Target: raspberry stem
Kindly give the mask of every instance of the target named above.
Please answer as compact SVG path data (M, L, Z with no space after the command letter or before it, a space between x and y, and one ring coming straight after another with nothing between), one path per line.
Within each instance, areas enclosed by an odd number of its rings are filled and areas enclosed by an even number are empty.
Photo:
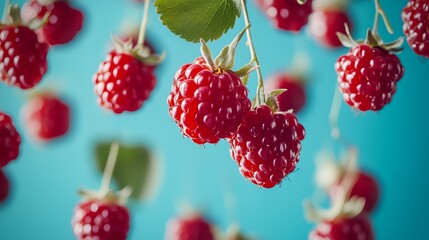
M143 47L144 43L146 30L148 18L148 12L150 0L145 0L144 3L144 13L142 21L140 26L138 40L137 45Z
M248 14L247 7L245 0L241 0L241 4L245 22L247 29L246 28L247 41L248 39L247 44L249 47L251 55L251 63L253 62L254 63L258 66L260 66L257 56L253 43L250 28L250 23ZM264 87L262 74L260 68L261 67L258 67L256 70L258 78L258 83L256 95L256 101L257 99L256 106L260 105L266 101L264 93Z
M106 194L108 193L110 188L110 184L116 162L119 149L119 145L117 142L113 142L111 145L106 165L103 174L102 183L100 189L100 193L102 194Z
M388 19L386 14L381 6L379 2L379 0L374 0L375 4L376 12L374 20L374 24L373 27L372 32L374 36L378 36L378 32L377 27L378 29L378 23L379 15L381 15L385 24L387 31L391 34L393 34L393 30L391 25Z
M333 139L339 139L341 134L340 131L338 124L338 120L341 109L342 103L341 95L338 89L337 90L337 85L335 85L333 101L332 102L330 111L328 117L329 122L331 126L331 135Z

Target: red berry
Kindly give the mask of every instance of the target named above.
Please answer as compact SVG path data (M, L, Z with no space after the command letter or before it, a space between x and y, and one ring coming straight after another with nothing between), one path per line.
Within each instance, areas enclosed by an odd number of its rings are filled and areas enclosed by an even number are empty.
M305 4L300 4L295 0L256 0L257 4L266 15L275 27L279 29L284 30L295 32L300 31L303 26L307 24L308 18L312 11L312 0L307 0Z
M295 114L299 112L304 106L306 102L306 92L304 86L303 80L296 76L289 75L284 73L279 73L274 75L269 78L265 87L266 92L272 91L276 89L286 89L286 91L277 96L277 100L279 109L279 111L288 111L292 109Z
M265 105L261 105L246 114L236 133L229 139L231 150L231 156L238 163L241 174L255 184L267 188L271 188L278 184L290 173L294 170L300 158L301 142L305 136L305 131L303 126L299 124L294 114L290 113L273 113L271 109Z
M165 239L172 240L214 240L214 234L209 222L200 216L195 217L187 218L177 218L169 220L167 224L166 234Z
M335 67L338 77L339 88L343 95L345 101L351 106L361 111L366 111L368 110L377 111L381 109L392 100L392 96L396 91L396 84L402 77L404 73L404 69L400 61L396 55L392 54L380 47L371 47L365 44L359 44L351 49L348 54L340 57L337 61Z
M250 109L251 104L248 98L248 90L242 83L238 75L228 70L217 69L211 70L202 57L195 59L193 64L185 64L177 71L174 79L171 92L168 97L169 113L173 120L178 124L184 135L190 138L197 144L212 143L217 143L219 139L229 137L235 132L243 117Z
M127 111L132 112L138 110L149 97L156 84L156 77L153 72L154 68L140 61L134 56L114 50L109 53L104 61L100 65L98 72L94 75L93 80L95 84L95 92L98 97L98 102L101 106L118 114Z
M343 46L339 40L336 34L338 32L346 34L345 27L345 23L350 29L351 25L350 20L346 12L342 11L334 10L316 10L310 15L309 22L309 30L311 34L316 40L322 44L327 47L334 48Z
M329 222L323 222L317 225L316 229L311 232L309 236L309 240L374 240L374 235L371 223L367 216L363 215L358 216L353 218L336 220Z
M49 46L45 43L40 41L39 40L35 32L26 26L4 25L6 26L0 26L0 79L10 85L16 86L22 89L28 89L33 87L40 82L47 70L47 55Z
M23 110L24 118L29 133L38 140L47 141L63 136L68 132L70 123L70 110L68 105L58 97L53 95L46 94L33 97L26 105Z
M17 158L19 154L19 147L21 142L21 138L13 124L11 117L1 112L0 113L0 168L3 167L13 160Z
M68 1L53 0L49 3L43 4L36 0L30 0L23 9L23 18L29 20L36 18L40 20L48 13L50 14L46 23L41 29L37 30L40 37L49 44L52 45L65 44L69 42L81 31L83 24L84 16L81 11L70 6Z
M6 176L1 168L0 169L0 203L5 201L9 193L9 182Z
M429 58L429 0L409 0L406 6L402 11L403 29L407 40L412 49L419 55Z
M377 183L374 178L367 174L363 172L359 172L355 183L352 187L350 193L350 197L356 196L361 197L365 199L365 203L363 213L370 213L375 207L378 201L379 197L379 188ZM329 190L332 199L335 195L339 184L335 184Z
M74 233L79 240L93 239L106 240L126 240L129 228L130 218L129 213L127 208L121 205L114 203L110 203L106 201L90 200L81 203L75 209L72 221L72 225Z

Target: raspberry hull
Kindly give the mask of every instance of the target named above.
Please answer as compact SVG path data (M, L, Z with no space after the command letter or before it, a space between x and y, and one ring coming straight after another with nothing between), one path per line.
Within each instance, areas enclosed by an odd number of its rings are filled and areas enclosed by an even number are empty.
M373 48L364 44L360 44L350 50L348 54L340 57L337 61L335 67L338 77L338 82L339 88L343 95L344 100L352 107L362 111L369 111L367 110L377 111L381 109L392 100L393 95L396 91L396 84L402 77L404 73L404 69L397 56L388 52L388 51L378 47Z
M13 124L12 120L9 116L5 114L0 112L0 168L3 167L13 160L17 158L19 154L19 147L21 142L21 138Z
M429 58L429 0L410 0L405 7L402 12L403 30L406 36L407 41L416 54Z
M290 173L294 170L300 158L301 142L305 136L305 131L303 126L299 124L295 116L291 113L273 113L271 109L266 105L262 105L244 115L243 120L236 133L229 139L231 156L236 162L242 175L257 185L267 188L271 188L278 184Z
M248 90L242 83L240 78L231 71L215 70L211 70L203 58L198 58L191 64L185 64L176 73L171 92L168 97L167 102L169 106L169 113L172 118L178 125L184 135L190 138L197 144L212 143L216 143L222 138L230 137L237 129L245 113L249 111L251 103L248 97Z

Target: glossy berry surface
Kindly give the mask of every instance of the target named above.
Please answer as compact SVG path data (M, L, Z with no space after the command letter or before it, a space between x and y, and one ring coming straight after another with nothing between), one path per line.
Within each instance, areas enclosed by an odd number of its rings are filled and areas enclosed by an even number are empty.
M276 89L286 89L286 91L277 96L277 100L279 111L288 111L292 109L295 114L299 112L304 106L307 98L304 84L303 80L298 77L283 73L279 73L269 77L265 86L265 91L268 93Z
M10 185L8 180L2 169L0 167L0 203L4 202L7 199L9 192Z
M49 46L44 42L40 42L35 32L26 26L0 26L0 79L8 84L24 89L28 89L33 87L40 82L46 72L48 67L46 58L47 56Z
M407 4L402 11L403 29L407 39L408 43L416 54L429 58L429 0L409 0Z
M100 65L98 72L94 75L93 79L95 86L95 92L98 98L99 105L118 114L127 111L132 112L141 108L143 104L149 97L156 84L156 77L153 71L153 67L146 64L140 61L136 58L126 53L121 53L116 50L114 50L109 53L104 61Z
M42 141L48 141L63 136L68 132L70 124L70 109L67 103L55 95L44 94L46 95L39 95L32 98L25 106L23 110L23 114L27 129L28 132L35 138Z
M36 0L30 0L23 9L23 19L29 20L36 18L40 20L48 13L50 14L46 23L41 29L37 30L40 37L50 45L66 44L75 38L75 37L81 30L83 25L84 17L83 13L79 10L70 6L69 1L53 1L50 3L44 5Z
M207 220L199 216L195 217L187 218L177 218L169 220L167 226L165 240L214 240L214 234L210 224Z
M351 22L346 12L342 11L332 10L316 10L310 15L309 22L309 30L312 36L320 43L325 46L331 48L335 48L343 46L336 34L338 32L346 34L345 27L345 23L351 30Z
M296 32L300 31L303 26L307 24L309 16L312 11L312 0L307 0L305 4L302 5L297 2L297 0L256 0L256 3L265 14L274 26L279 29L289 31Z
M373 240L375 239L371 223L367 216L363 215L358 216L353 218L347 219L335 220L331 222L325 222L319 223L315 229L311 232L309 236L309 240Z
M231 156L236 162L242 175L257 185L267 188L271 188L278 184L290 173L295 170L296 165L300 159L301 143L305 136L305 131L303 126L299 124L294 114L290 113L273 113L271 109L265 105L261 105L246 114L236 133L229 139Z
M177 71L173 83L172 88L167 100L169 107L169 114L182 131L184 135L190 138L197 144L212 143L216 143L222 138L230 137L235 132L243 117L250 109L251 104L248 98L248 90L242 83L240 78L234 73L230 71L216 70L211 70L205 62L203 58L198 58L191 64L185 64Z
M377 47L373 48L364 44L360 44L350 50L348 54L341 56L337 61L335 67L338 77L338 82L339 88L343 95L344 100L352 107L361 111L366 111L368 110L377 111L381 109L392 100L393 95L396 91L397 83L402 77L404 73L404 69L398 57L381 48Z
M0 112L0 168L3 167L13 160L17 158L19 154L19 148L21 143L21 139L19 134L13 124L11 117L5 114Z
M350 197L356 196L361 197L365 199L365 203L363 211L365 213L371 213L376 206L379 199L380 189L375 179L371 176L364 172L359 172L356 181L352 187L350 193ZM338 185L336 184L331 187L329 191L331 198L334 198Z
M113 203L109 203L96 200L84 201L76 207L72 220L73 231L78 240L84 240L89 239L108 240L126 240L128 235L130 218L128 210L126 207Z

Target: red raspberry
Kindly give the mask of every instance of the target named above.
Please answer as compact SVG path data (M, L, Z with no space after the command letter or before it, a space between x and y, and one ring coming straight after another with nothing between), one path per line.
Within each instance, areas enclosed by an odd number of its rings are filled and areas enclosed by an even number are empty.
M338 77L339 88L343 95L345 101L351 106L361 111L365 111L370 110L377 111L381 109L392 100L392 96L396 91L396 84L402 77L405 70L396 55L390 53L385 49L377 47L371 47L365 44L359 44L351 49L348 54L340 57L337 61L335 67Z
M37 31L40 37L49 44L52 45L65 44L71 41L80 31L83 25L84 16L81 11L70 6L69 1L55 0L51 0L48 4L43 4L36 0L29 0L23 9L23 19L30 20L34 18L41 20L48 12L50 14L47 23L42 28Z
M178 125L181 129L184 135L190 138L197 144L212 143L217 143L219 139L229 137L235 132L243 117L250 109L251 104L248 98L248 90L242 83L240 78L236 74L231 71L225 71L221 69L210 70L204 59L201 57L195 60L193 64L184 64L176 73L171 92L168 97L169 113L172 118Z
M291 75L283 73L277 73L269 78L265 87L266 92L272 91L276 89L286 89L286 91L277 96L277 100L279 111L286 111L293 110L293 113L298 113L304 106L306 102L306 94L304 86L303 80L296 76Z
M118 114L127 111L135 111L142 107L143 103L147 100L156 84L156 77L153 72L154 68L146 64L129 54L114 50L109 53L104 61L100 65L98 72L94 75L93 80L95 84L95 92L98 97L98 102L101 106Z
M108 240L126 240L129 228L129 223L130 219L128 209L121 205L104 201L94 200L90 200L81 203L76 207L72 221L72 225L74 233L79 240L91 239Z
M412 49L419 55L429 58L429 0L409 0L406 6L402 11L403 29L407 40Z
M9 182L6 176L1 168L0 169L0 203L4 202L6 200L9 193Z
M17 158L19 154L19 147L21 142L21 138L13 124L11 117L1 112L0 113L0 168L3 167L13 160Z
M43 94L45 95L34 96L26 105L23 110L24 120L27 126L29 133L38 140L47 141L63 136L68 132L70 123L70 110L68 105L58 97L50 94Z
M370 213L375 207L378 201L379 197L379 188L377 183L374 178L367 174L363 172L359 172L355 183L351 189L350 193L350 197L356 196L361 197L365 199L365 203L363 213ZM333 199L339 186L336 184L331 187L329 191L332 199Z
M271 21L273 25L279 29L289 31L296 32L300 31L303 26L307 24L308 18L312 11L312 0L307 0L305 4L302 5L297 2L297 0L256 0L257 4Z
M4 25L0 27L0 79L10 85L16 86L22 89L28 89L33 87L40 82L47 70L47 55L49 46L44 42L40 42L35 32L26 26L18 25Z
M166 234L165 239L172 240L214 240L214 234L212 229L210 225L207 220L200 216L188 218L178 218L169 220L167 224Z
M341 47L342 45L336 34L338 32L346 34L345 23L350 29L351 22L346 12L337 10L316 10L310 15L309 22L309 30L311 34L316 40L322 44L327 47L334 48Z
M229 139L231 150L231 156L238 164L242 175L253 182L253 183L266 188L271 188L278 184L290 173L294 170L300 158L301 142L305 136L305 131L303 126L299 124L294 114L290 113L273 113L271 109L265 105L261 105L246 114L236 133Z
M367 216L363 215L358 216L353 218L336 220L329 222L323 222L317 225L316 229L311 232L309 236L309 240L374 240L374 235L371 223Z

